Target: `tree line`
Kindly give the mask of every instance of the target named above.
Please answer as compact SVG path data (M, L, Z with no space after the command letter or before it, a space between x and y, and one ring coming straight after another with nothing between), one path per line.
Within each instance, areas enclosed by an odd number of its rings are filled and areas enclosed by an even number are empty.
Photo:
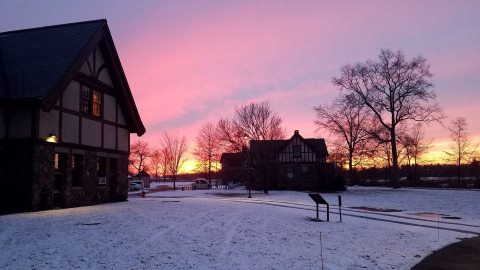
M420 55L408 60L401 51L382 50L376 61L370 60L352 65L348 64L342 67L340 76L331 78L333 85L341 91L332 103L320 105L314 108L316 115L315 123L318 129L326 130L334 138L331 142L331 159L341 166L348 164L348 176L352 179L354 167L358 166L369 167L379 163L388 168L390 175L391 183L394 188L399 187L399 172L400 164L406 164L414 170L410 174L416 175L417 165L423 155L427 153L431 147L433 141L425 139L425 125L437 121L447 128L454 143L449 151L445 151L446 162L456 161L458 169L458 178L461 178L461 164L471 162L476 158L478 145L472 143L468 129L468 125L464 117L455 118L448 124L444 124L446 117L436 101L436 96L433 90L432 74L426 59Z
M249 104L240 106L236 108L233 118L220 118L215 124L210 122L202 125L195 139L195 143L194 148L190 151L198 164L195 171L205 173L211 184L212 172L218 169L217 165L223 152L237 152L246 151L249 146L249 140L276 140L285 138L285 131L282 127L282 118L277 114L272 111L269 102L265 101L260 103L253 102ZM155 147L146 142L138 141L131 146L129 163L131 167L137 174L143 171L153 173L157 179L160 175L165 179L168 175L173 179L175 189L176 177L186 160L187 151L189 151L186 137L175 133L166 132L159 138L159 142Z
M425 133L425 126L433 122L441 123L449 132L453 143L450 149L444 152L445 162L457 164L457 175L460 180L462 164L473 162L478 159L478 144L473 143L468 128L468 123L464 117L458 117L445 124L446 117L436 100L430 67L425 58L421 56L407 59L402 51L382 50L377 59L343 66L340 71L340 75L332 78L332 85L340 91L338 95L332 102L314 107L315 116L314 123L318 131L325 131L330 135L329 146L329 160L339 167L348 167L348 178L353 178L355 169L376 166L385 167L389 173L392 187L399 187L400 165L406 165L409 169L409 176L418 177L417 166L432 146L432 140L428 140ZM281 117L271 109L268 101L253 103L236 107L232 118L221 118L215 123L210 122L203 125L198 132L193 149L188 149L187 138L178 134L166 132L160 137L156 146L152 146L145 142L138 141L131 146L130 165L137 172L148 171L156 176L171 176L174 182L178 173L185 162L187 152L190 151L198 163L197 172L203 172L210 181L223 152L239 152L248 150L250 140L280 140L286 137Z

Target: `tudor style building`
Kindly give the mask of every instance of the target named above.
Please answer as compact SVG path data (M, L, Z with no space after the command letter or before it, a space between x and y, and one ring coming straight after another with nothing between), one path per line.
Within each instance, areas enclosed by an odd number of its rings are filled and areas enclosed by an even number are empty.
M140 136L145 132L105 19L0 33L0 213L49 209L56 207L70 207L114 201L126 200L128 193L127 171L130 133L135 133Z
M333 165L327 162L328 153L324 139L304 139L297 130L291 138L287 140L254 140L250 141L250 148L248 152L248 162L242 161L240 157L245 156L241 153L226 153L222 154L222 175L231 178L243 178L243 182L250 183L255 189L280 189L303 190L335 189L335 185L333 175Z

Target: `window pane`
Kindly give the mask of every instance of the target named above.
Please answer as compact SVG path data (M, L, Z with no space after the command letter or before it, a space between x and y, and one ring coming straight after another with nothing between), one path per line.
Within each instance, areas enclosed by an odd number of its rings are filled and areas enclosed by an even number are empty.
M92 115L98 117L102 116L101 115L101 94L100 92L96 90L92 90Z
M88 87L82 86L81 89L82 89L81 94L82 92L81 99L82 97L81 112L88 114L89 114L90 110L90 90Z
M290 179L294 178L294 172L293 167L287 167L287 178Z
M309 166L301 166L301 174L303 178L308 178L309 176Z

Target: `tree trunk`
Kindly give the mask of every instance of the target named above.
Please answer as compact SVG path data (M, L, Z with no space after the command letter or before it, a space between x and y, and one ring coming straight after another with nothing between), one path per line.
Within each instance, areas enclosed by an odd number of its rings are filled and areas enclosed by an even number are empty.
M398 158L396 142L396 138L395 129L391 129L391 136L392 164L392 168L391 183L393 188L400 188L399 181L399 171Z
M209 183L211 186L211 166L212 168L211 163L211 162L209 159L208 166L208 177Z
M172 175L173 185L173 189L175 192L176 188L176 174L174 174Z
M353 180L353 152L351 151L349 151L349 158L348 171L349 177L350 179L349 178L350 184Z

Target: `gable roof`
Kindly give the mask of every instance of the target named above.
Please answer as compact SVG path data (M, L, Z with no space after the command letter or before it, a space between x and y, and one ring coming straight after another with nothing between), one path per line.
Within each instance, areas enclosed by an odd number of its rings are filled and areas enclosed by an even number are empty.
M282 149L296 137L300 139L307 145L316 153L321 156L328 156L328 153L325 141L324 139L316 139L312 138L304 139L299 133L297 129L294 134L290 139L286 140L254 140L250 141L250 150L253 156L261 155L265 158L272 158L278 154Z
M111 63L114 78L119 89L120 102L127 111L125 115L130 132L134 132L140 135L144 134L145 128L141 120L112 39L106 20L98 20L13 31L0 33L0 98L10 100L22 100L26 99L39 101L44 110L50 110L62 92L86 60L91 51L101 42L106 49L108 58Z
M222 153L221 156L220 161L222 165L226 164L229 166L239 166L243 165L244 161L246 160L248 155L247 152L238 152L236 153Z

